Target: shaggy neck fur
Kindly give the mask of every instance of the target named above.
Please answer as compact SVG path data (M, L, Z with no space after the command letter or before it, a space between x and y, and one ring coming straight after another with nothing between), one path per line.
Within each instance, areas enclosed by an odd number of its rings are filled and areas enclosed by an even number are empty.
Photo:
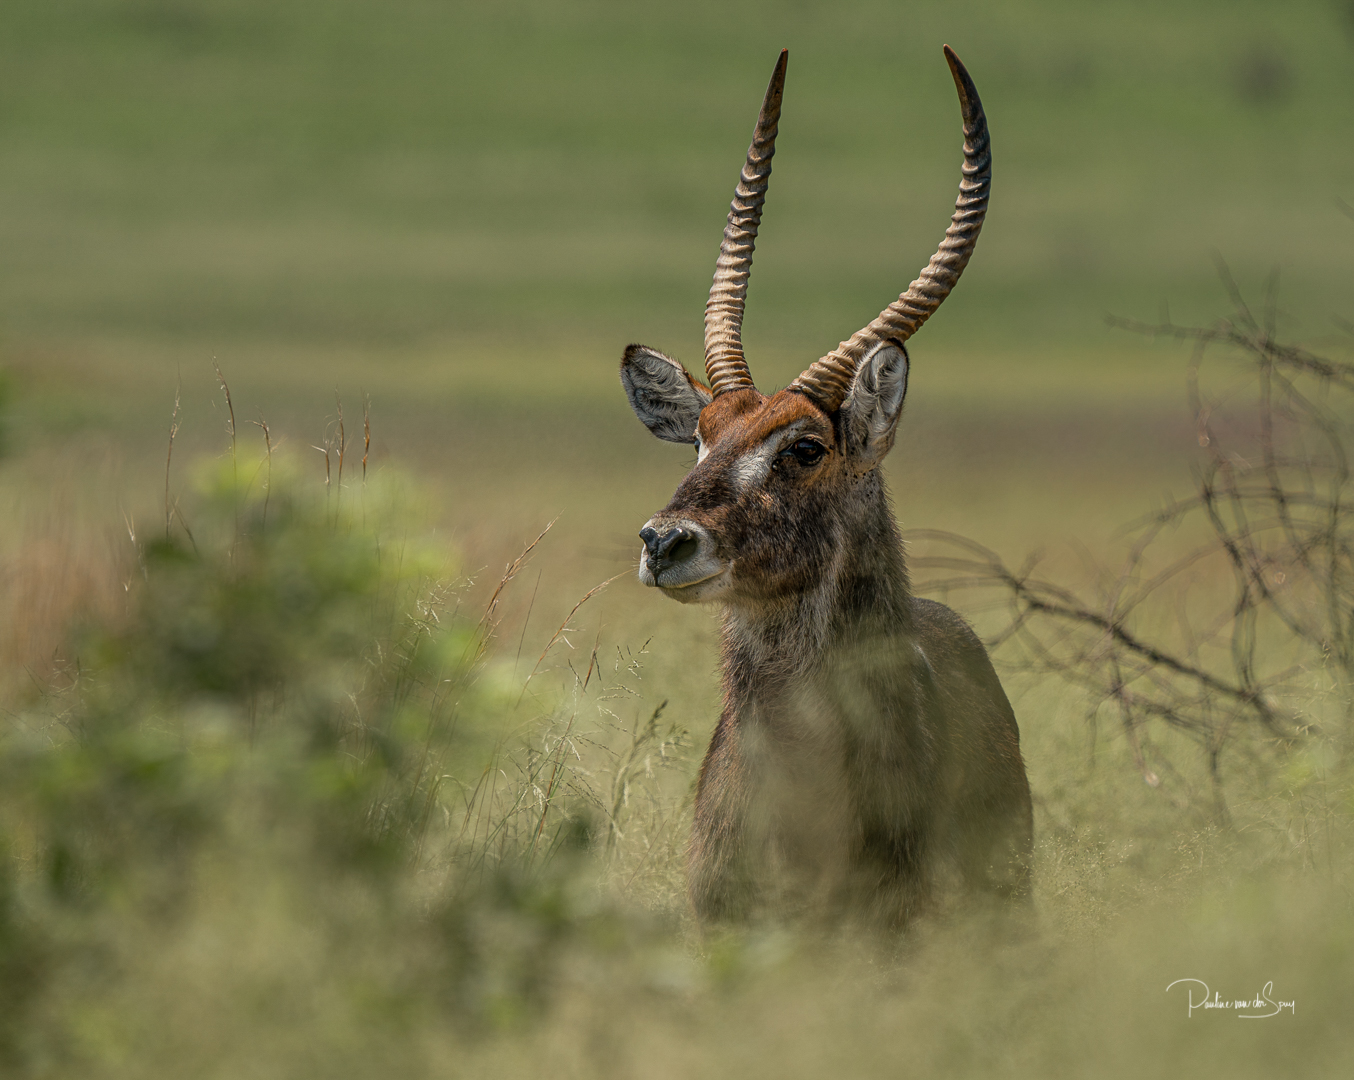
M877 468L859 479L859 486L843 504L845 514L836 524L832 556L815 585L786 598L763 602L733 601L726 605L722 625L722 664L726 702L740 713L745 706L765 707L821 673L824 661L835 651L886 638L897 639L911 634L910 586L900 537L889 499Z

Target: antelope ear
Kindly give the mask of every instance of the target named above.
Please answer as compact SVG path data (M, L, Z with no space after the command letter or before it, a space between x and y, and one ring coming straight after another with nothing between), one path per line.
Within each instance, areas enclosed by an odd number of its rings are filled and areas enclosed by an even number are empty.
M851 391L841 409L841 415L847 454L866 469L878 464L892 447L905 396L909 369L909 361L905 348L897 342L885 341L876 346L864 359L858 369Z
M693 443L700 411L713 400L711 392L688 373L681 363L645 346L634 344L627 347L620 366L620 377L631 407L641 421L657 438L678 443Z

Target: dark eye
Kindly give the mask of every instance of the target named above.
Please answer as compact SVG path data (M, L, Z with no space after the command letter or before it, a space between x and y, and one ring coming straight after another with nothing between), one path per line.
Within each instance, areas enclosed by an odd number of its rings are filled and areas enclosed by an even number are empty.
M820 461L826 451L825 445L815 439L806 438L799 440L785 450L781 452L781 456L793 456L802 466L811 466Z

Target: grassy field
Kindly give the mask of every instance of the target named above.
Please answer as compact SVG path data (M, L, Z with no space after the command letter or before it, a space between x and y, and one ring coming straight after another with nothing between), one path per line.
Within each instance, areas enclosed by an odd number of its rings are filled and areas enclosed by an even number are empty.
M0 1066L16 1075L913 1075L1348 1074L1351 952L1348 690L1317 663L1304 671L1307 714L1344 724L1294 748L1240 735L1224 769L1229 818L1220 818L1199 748L1163 728L1154 746L1182 771L1150 788L1118 723L1081 690L1010 661L1007 672L1036 796L1038 927L1016 936L966 921L924 927L898 947L811 938L782 927L701 940L684 914L680 853L689 785L717 709L713 618L648 595L633 577L637 528L666 501L693 455L651 438L628 411L615 374L622 347L637 339L700 366L702 308L732 187L776 51L791 49L785 111L746 324L748 356L762 389L781 385L879 311L920 269L943 231L959 175L958 113L939 45L959 51L983 94L995 145L993 209L965 281L913 343L909 407L887 471L902 524L972 536L1015 564L1042 548L1048 573L1081 586L1123 557L1122 523L1193 489L1203 456L1184 393L1189 346L1110 329L1105 315L1206 325L1230 312L1215 254L1260 311L1274 270L1278 334L1333 358L1348 359L1354 183L1354 8L1350 3L700 3L173 0L6 0L0 7L0 768ZM230 592L244 550L259 574L232 616L244 653L207 652L225 673L177 668L195 596ZM1272 991L1297 1009L1257 1024L1187 1010L1178 978L1201 978L1228 998ZM259 419L269 425L278 498L293 492L292 525L256 529L269 467ZM498 601L481 657L479 620L507 564L556 521ZM1247 384L1250 368L1218 351L1206 371L1222 401ZM288 574L312 582L316 606L292 613L277 598ZM348 445L343 485L323 479L341 408ZM238 444L234 465L217 364L230 385ZM260 706L250 665L289 693ZM357 461L367 397L372 439L365 481ZM1225 596L1226 575L1200 569L1195 584ZM429 736L455 698L456 736ZM163 552L167 494L182 507ZM982 627L995 614L956 595Z
M1278 267L1284 333L1325 346L1341 339L1329 316L1349 312L1343 272L1352 227L1336 208L1354 187L1354 149L1333 133L1348 129L1354 18L1341 4L1058 5L893 6L575 4L12 2L0 19L0 360L19 392L10 409L10 446L34 451L6 482L122 461L92 486L133 508L152 484L178 378L184 379L185 453L221 450L211 363L220 363L244 409L303 445L320 441L336 388L351 408L363 392L373 395L376 449L482 513L456 515L457 530L506 527L515 542L561 512L571 560L607 553L559 587L574 595L602 576L682 469L625 414L613 371L621 348L634 339L698 360L703 299L732 182L775 50L793 50L786 116L745 333L762 384L780 385L883 307L933 251L953 198L958 162L957 113L938 44L950 40L979 79L994 130L997 184L989 227L965 282L915 345L912 406L892 472L906 522L965 530L1017 557L1030 542L1096 538L1105 520L1187 482L1188 420L1180 421L1181 352L1107 329L1105 313L1154 320L1167 300L1178 319L1207 322L1226 307L1210 253L1217 251L1253 297Z
M164 338L207 350L253 342L391 347L490 334L505 344L544 334L606 347L639 334L695 356L704 286L731 184L776 50L789 46L793 57L786 120L747 332L751 349L794 351L768 357L767 379L782 380L873 314L929 256L952 202L958 164L957 113L938 45L946 39L965 57L989 103L999 183L981 256L944 319L928 331L928 347L1078 349L1101 342L1100 316L1108 309L1152 315L1165 298L1198 315L1213 310L1212 248L1248 280L1281 264L1306 333L1325 331L1346 249L1333 204L1354 182L1354 151L1337 135L1350 121L1351 15L1339 4L977 4L956 12L945 4L719 5L356 3L15 1L3 14L3 320L12 341Z

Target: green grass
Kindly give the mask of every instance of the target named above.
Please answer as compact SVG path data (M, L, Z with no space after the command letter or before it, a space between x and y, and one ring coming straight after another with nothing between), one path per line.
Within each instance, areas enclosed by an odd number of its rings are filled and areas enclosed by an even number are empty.
M0 17L0 247L0 319L16 347L35 340L166 339L201 348L247 339L286 343L453 346L463 334L493 333L502 341L560 331L607 343L606 356L637 335L692 356L720 225L770 65L783 44L793 55L782 138L747 325L753 353L791 348L804 364L875 314L920 268L938 240L955 193L959 159L957 111L938 45L947 39L964 55L989 105L997 177L991 222L964 285L918 346L1096 346L1105 310L1152 316L1164 298L1195 316L1212 310L1214 248L1248 281L1281 264L1302 334L1327 333L1349 235L1333 204L1354 191L1354 150L1337 134L1351 122L1352 19L1338 3L974 4L722 5L367 3L14 0Z
M776 51L791 48L786 110L745 329L758 384L777 387L877 312L922 267L950 214L960 161L957 111L939 45L954 45L982 91L995 141L994 207L965 281L914 343L909 403L888 473L902 524L968 534L1018 564L1035 547L1064 580L1123 552L1114 529L1169 496L1191 491L1200 448L1183 400L1185 349L1107 329L1104 314L1205 323L1229 310L1210 253L1219 252L1257 306L1276 265L1281 334L1345 356L1353 225L1335 201L1354 202L1354 11L1348 3L708 4L8 0L0 8L0 494L0 831L10 848L0 876L0 1052L18 1076L709 1075L1345 1075L1350 1071L1349 788L1342 747L1319 741L1287 756L1261 743L1226 760L1233 829L1217 825L1198 748L1161 734L1183 777L1157 790L1145 785L1116 722L1063 684L1008 673L1036 797L1038 927L1014 941L963 920L922 927L898 953L776 930L703 941L686 922L679 851L690 780L718 708L714 619L648 595L628 573L565 619L588 589L633 566L637 527L669 497L692 455L652 439L629 414L615 376L621 348L638 339L700 366L701 314L728 199ZM505 566L558 514L557 523L501 597L485 662L460 669L472 722L438 746L437 795L407 769L433 676L403 664L412 634L466 643ZM298 508L293 538L353 573L258 548L252 589L241 594L226 421L213 360L233 388L246 535L267 473L257 418L266 418ZM292 689L261 710L271 735L251 743L240 692L185 684L176 646L210 596L231 612L215 678L253 669ZM342 402L351 439L364 392L372 396L371 479L323 494L323 445ZM1170 981L1190 976L1236 998L1272 981L1297 1014L1258 1022L1186 1012ZM183 396L169 483L196 535L139 563L163 529L166 445L177 385ZM552 809L560 858L522 868L557 761L569 785ZM368 809L414 793L439 813L370 833ZM645 723L666 699L662 721L690 734L654 773ZM330 599L307 613L285 608L278 586L299 574ZM629 776L635 825L618 845L603 826ZM430 587L445 575L462 604L428 623ZM53 872L62 845L98 858L81 873ZM1223 389L1242 371L1219 355L1208 368ZM365 740L358 717L385 725L385 741Z

